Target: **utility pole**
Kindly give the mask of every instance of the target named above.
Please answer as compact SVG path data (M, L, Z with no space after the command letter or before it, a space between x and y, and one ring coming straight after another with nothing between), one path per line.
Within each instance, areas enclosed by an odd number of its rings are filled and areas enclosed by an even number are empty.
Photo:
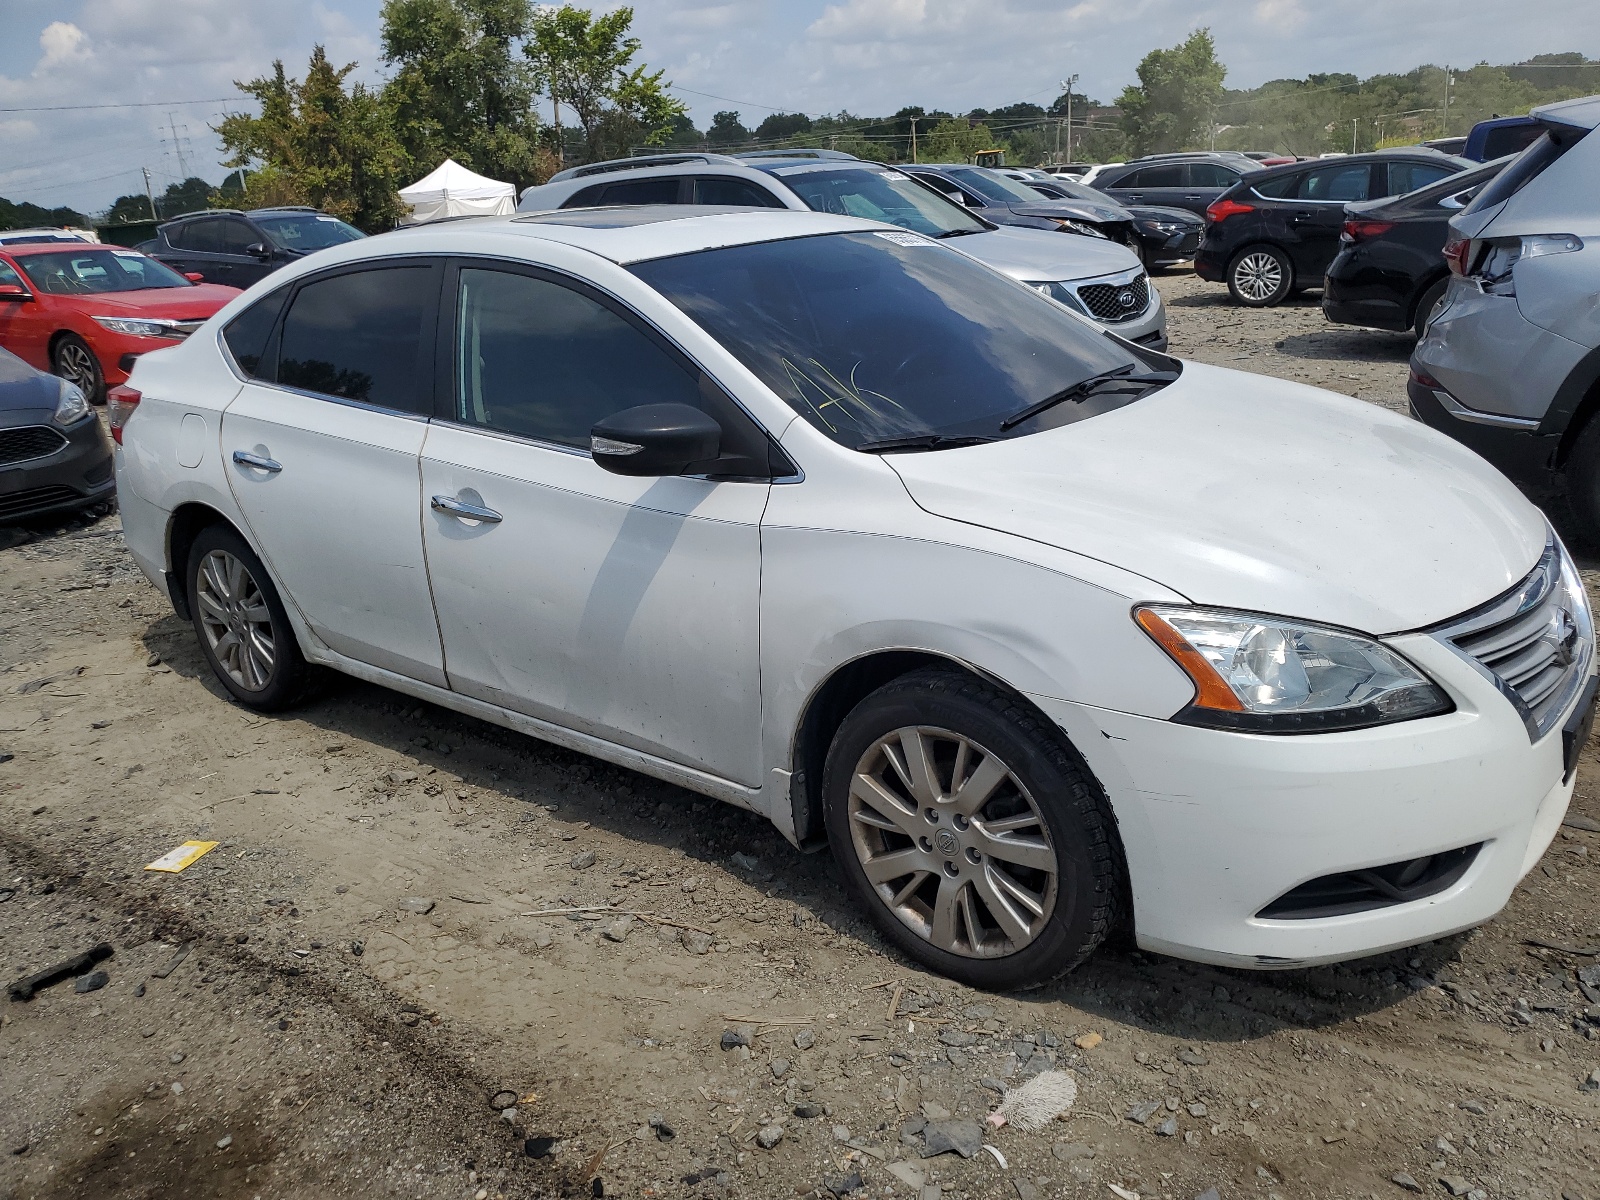
M151 215L152 220L159 221L159 217L153 195L150 173L147 167L141 168L143 175L147 197L150 205Z
M1442 136L1448 136L1448 126L1450 97L1453 78L1452 69L1448 63L1445 68L1445 82L1444 101L1442 121Z
M1352 118L1352 147L1351 154L1357 153L1357 126L1358 118Z
M911 148L912 158L914 164L918 162L917 133L917 117L910 118Z
M1078 74L1073 74L1061 84L1066 95L1066 128L1067 138L1066 163L1070 164L1072 160L1072 90L1079 78ZM1058 128L1058 160L1059 158L1059 126Z

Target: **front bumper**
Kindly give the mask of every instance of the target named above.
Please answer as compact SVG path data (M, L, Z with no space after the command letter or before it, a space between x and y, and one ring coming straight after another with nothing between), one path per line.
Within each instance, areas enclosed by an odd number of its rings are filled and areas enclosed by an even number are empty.
M1444 716L1343 733L1278 737L1220 732L1036 697L1036 702L1064 728L1109 793L1127 855L1138 943L1149 950L1221 965L1284 968L1351 959L1429 941L1482 923L1498 913L1553 839L1570 799L1560 724L1534 744L1513 705L1444 644L1425 634L1386 639L1447 689L1458 709ZM1464 873L1436 894L1365 911L1303 919L1262 918L1261 910L1302 883L1482 844Z
M1164 302L1153 282L1141 267L1136 270L1078 281L1071 281L1064 284L1074 295L1078 309L1103 328L1125 339L1155 350L1164 351L1168 345ZM1119 320L1106 320L1096 315L1085 293L1087 289L1097 288L1107 291L1120 291L1128 282L1142 279L1149 295L1146 305L1135 317Z
M110 440L97 416L87 418L64 430L48 425L48 414L31 424L55 429L63 440L61 447L47 454L0 466L0 523L77 510L111 498L115 491Z
M1201 241L1202 231L1198 228L1181 230L1169 235L1139 231L1138 235L1142 244L1145 259L1151 266L1167 266L1180 264L1194 257Z

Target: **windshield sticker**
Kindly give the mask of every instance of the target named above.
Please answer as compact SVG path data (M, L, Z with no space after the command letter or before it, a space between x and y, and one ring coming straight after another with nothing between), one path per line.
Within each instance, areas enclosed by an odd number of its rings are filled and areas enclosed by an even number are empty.
M893 170L883 170L877 173L883 178L895 180L905 180L910 177L904 173Z
M145 257L141 253L127 250L113 250L112 252L115 257L137 259Z
M328 223L337 223L337 218L321 215L314 217L316 221Z
M877 236L901 245L910 246L930 246L935 244L928 239L914 233L899 231L875 231Z

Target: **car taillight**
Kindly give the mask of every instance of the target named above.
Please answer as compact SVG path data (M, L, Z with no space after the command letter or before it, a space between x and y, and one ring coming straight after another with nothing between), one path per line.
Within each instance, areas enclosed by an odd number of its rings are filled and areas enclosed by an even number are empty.
M106 396L106 407L108 423L112 437L119 446L123 443L123 428L142 398L142 393L123 384L108 389Z
M1214 223L1222 221L1234 215L1238 215L1255 211L1254 206L1233 199L1221 198L1209 205L1205 211L1205 220Z
M1352 243L1379 236L1394 228L1395 223L1386 221L1351 218L1345 221L1343 227L1343 238Z
M1471 239L1463 237L1452 231L1442 251L1442 255L1452 274L1463 277L1467 275L1472 243Z

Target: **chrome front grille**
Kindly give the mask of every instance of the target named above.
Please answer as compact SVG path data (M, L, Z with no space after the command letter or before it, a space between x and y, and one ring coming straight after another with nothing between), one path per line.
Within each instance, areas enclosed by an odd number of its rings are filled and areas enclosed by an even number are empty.
M1532 740L1538 740L1558 724L1587 679L1594 652L1594 632L1586 595L1576 571L1560 545L1552 539L1535 570L1512 590L1491 603L1436 630L1436 636L1467 659L1511 701L1522 717Z
M1134 319L1143 315L1150 305L1150 290L1148 277L1141 272L1125 283L1091 283L1078 286L1076 290L1078 298L1088 312L1102 322L1115 323Z

